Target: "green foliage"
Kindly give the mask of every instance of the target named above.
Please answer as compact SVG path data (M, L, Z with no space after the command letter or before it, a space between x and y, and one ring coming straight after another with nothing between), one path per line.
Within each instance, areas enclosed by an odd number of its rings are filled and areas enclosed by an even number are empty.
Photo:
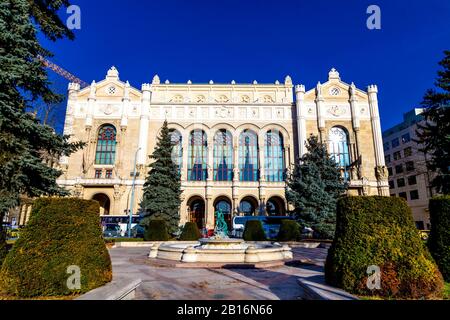
M0 230L0 265L1 267L2 263L8 252L8 246L6 240L6 235L4 231L5 230Z
M167 241L169 240L169 236L166 223L164 220L160 219L151 219L146 227L144 234L144 240L147 241Z
M181 202L180 196L182 192L179 171L177 166L172 159L172 154L173 146L167 121L165 121L161 130L161 133L158 139L156 147L151 157L154 161L149 165L150 169L144 185L143 198L140 204L140 209L145 217L142 222L143 225L147 225L151 219L162 219L166 221L168 230L171 234L177 230L180 218L179 214L179 210Z
M431 227L428 243L428 247L440 270L446 282L450 282L450 195L445 196L441 196L430 199L429 208Z
M39 198L34 202L30 220L22 232L20 237L6 257L0 271L0 290L4 293L21 297L54 296L68 295L87 292L110 281L112 277L111 261L103 239L99 216L99 207L98 202L78 199L79 198ZM79 266L81 274L81 290L70 290L67 286L68 274L66 269L70 266Z
M404 199L395 197L370 196L372 197L348 197L339 199L337 207L337 221L336 234L328 254L325 266L325 276L327 283L355 294L380 296L392 298L411 298L416 299L437 297L441 294L443 283L442 277L428 250L421 240L412 218L411 210ZM381 271L381 290L371 290L367 288L367 268L372 265L379 266Z
M450 194L450 106L450 51L444 51L445 56L443 60L439 63L442 69L438 71L438 77L436 83L437 90L433 89L429 89L425 95L422 104L426 111L422 114L425 120L424 124L418 124L418 129L416 132L418 139L416 141L422 145L421 151L427 155L427 167L429 171L437 173L431 184L432 187L436 188L437 192L444 194Z
M278 241L296 241L300 240L301 237L300 228L299 224L295 221L291 220L282 220L281 223L279 232L277 238Z
M32 1L28 0L1 0L0 5L0 149L0 171L2 176L0 180L0 222L7 210L19 205L19 195L25 195L32 197L38 197L44 195L63 195L67 193L56 184L56 179L61 175L61 171L48 166L45 158L51 157L56 159L63 155L69 155L84 145L82 143L69 143L69 137L56 134L52 128L41 124L39 120L32 114L28 112L37 101L41 101L45 103L56 103L61 101L61 97L52 92L43 63L36 57L40 55L46 57L52 55L40 45L37 39L37 28L39 28L47 38L54 40L68 36L73 39L73 34L60 19L56 13L69 3L65 0ZM0 223L0 233L2 228Z
M288 202L294 206L294 215L301 225L311 227L317 233L319 238L330 239L334 236L336 213L336 204L338 197L344 193L347 187L340 175L339 169L335 160L330 157L325 144L321 143L316 136L311 136L307 141L307 153L295 163L293 170L289 173L287 181L286 194Z
M179 240L184 241L193 241L197 240L201 238L201 234L195 222L186 222L183 229L181 234Z
M262 222L258 220L248 220L245 225L245 227L243 235L243 239L246 241L267 241L265 233L263 229Z

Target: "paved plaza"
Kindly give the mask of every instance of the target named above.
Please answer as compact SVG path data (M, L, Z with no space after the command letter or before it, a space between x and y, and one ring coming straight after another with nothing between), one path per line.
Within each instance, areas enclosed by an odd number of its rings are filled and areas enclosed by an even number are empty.
M323 276L323 264L326 257L327 249L319 248L293 248L294 260L309 260L311 265L296 263L268 269L225 269L160 267L149 264L147 256L149 252L149 247L119 247L110 250L113 266L113 281L124 279L141 279L142 283L137 289L135 299L157 300L161 299L212 300L293 300L302 299L305 295L303 289L298 283L298 278L306 278L312 281L322 282Z

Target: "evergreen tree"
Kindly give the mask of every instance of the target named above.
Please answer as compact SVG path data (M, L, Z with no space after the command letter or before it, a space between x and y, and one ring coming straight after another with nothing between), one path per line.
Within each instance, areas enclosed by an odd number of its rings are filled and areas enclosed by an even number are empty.
M55 40L66 37L73 38L73 34L64 24L57 15L58 10L69 3L65 0L51 0L41 1L19 0L1 0L0 5L0 177L0 222L9 209L19 205L19 195L26 195L33 198L43 195L64 195L68 193L56 184L56 179L61 175L61 171L50 167L44 162L44 157L50 155L57 158L63 155L69 155L84 145L80 143L69 143L69 137L56 134L52 128L44 125L29 111L33 103L39 100L45 103L57 103L62 98L52 92L43 63L36 57L40 55L46 57L52 55L40 45L37 39L37 27L47 39ZM0 229L0 241L4 242L4 231ZM0 244L0 249L4 248L4 244Z
M438 77L435 85L437 89L429 89L426 93L423 100L422 105L425 109L423 115L426 122L423 124L418 124L417 136L418 136L417 142L421 144L420 151L424 152L427 157L427 169L438 174L431 182L431 187L436 188L436 191L445 194L450 194L450 97L450 51L445 51L445 58L439 63L442 69L438 71Z
M173 143L172 143L167 121L165 121L153 153L150 157L154 161L149 165L150 169L144 185L144 190L143 198L140 204L140 210L145 217L141 223L146 226L151 219L161 219L166 222L169 233L173 233L178 229L180 219L179 212L181 201L180 196L182 192L181 187L180 176L178 167L172 158Z
M293 169L288 176L287 182L286 195L288 202L294 206L294 216L301 225L313 228L320 238L325 238L330 239L333 237L336 223L336 205L338 197L348 188L340 174L339 168L335 160L330 157L325 144L321 143L316 136L310 136L307 141L306 147L308 152L303 155L295 164Z

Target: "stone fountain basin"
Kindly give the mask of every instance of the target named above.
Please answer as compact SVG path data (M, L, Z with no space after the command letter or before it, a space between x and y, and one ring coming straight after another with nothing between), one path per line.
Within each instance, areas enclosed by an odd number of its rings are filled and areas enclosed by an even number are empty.
M251 263L280 261L292 259L292 252L290 246L269 242L246 242L241 239L201 239L197 242L185 242L181 243L167 242L153 244L148 258L162 259L190 263Z

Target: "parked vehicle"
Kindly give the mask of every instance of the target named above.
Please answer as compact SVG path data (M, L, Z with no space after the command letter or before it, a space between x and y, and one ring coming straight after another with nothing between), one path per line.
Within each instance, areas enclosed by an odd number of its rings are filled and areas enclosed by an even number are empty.
M143 238L144 236L145 228L142 226L138 224L137 224L133 227L132 228L132 237L137 238Z
M122 235L122 231L120 226L118 225L120 224L106 224L104 227L103 236L108 238L112 238L121 237Z
M103 227L107 225L108 224L117 224L120 226L121 230L121 236L125 236L126 235L128 230L128 226L129 216L125 215L120 215L122 216L102 216L101 219L101 223ZM131 226L132 228L137 224L138 224L140 220L140 216L133 216L132 218L132 222Z
M266 235L267 239L272 240L276 239L279 231L282 220L292 220L292 218L287 216L235 216L232 222L232 226L231 237L242 238L245 227L246 222L250 220L258 220L262 222L262 225Z

